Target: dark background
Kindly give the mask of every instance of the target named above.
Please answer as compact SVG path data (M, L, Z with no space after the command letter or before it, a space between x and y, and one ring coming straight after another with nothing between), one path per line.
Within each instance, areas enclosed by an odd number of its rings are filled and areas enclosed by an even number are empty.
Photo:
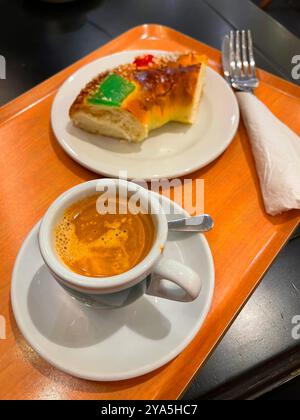
M299 0L273 0L265 12L256 6L261 1L235 0L79 0L66 4L50 4L37 0L0 0L0 54L5 57L7 65L7 80L0 80L0 104L4 104L132 27L144 23L158 23L172 27L216 48L220 48L223 36L233 29L251 29L254 37L256 62L260 67L292 82L300 84L291 77L293 55L300 54L300 9ZM300 373L300 340L293 340L291 334L293 315L300 315L300 238L295 237L282 252L206 364L199 372L184 395L183 399L231 399L254 398L295 377ZM262 398L266 399L300 399L300 379L295 379L284 386Z
M259 66L273 73L292 81L291 74L291 58L299 52L299 38L288 31L278 22L247 0L79 0L64 4L52 4L37 0L0 0L0 52L7 60L7 78L5 82L0 80L0 103L2 104L17 96L132 27L144 23L158 23L170 26L219 49L222 39L231 28L248 28L252 29L256 46L256 60ZM287 10L293 18L293 27L300 28L300 10L296 7L288 7L289 0L281 0L280 5L274 6L279 0L273 0L270 10L277 16L286 16Z

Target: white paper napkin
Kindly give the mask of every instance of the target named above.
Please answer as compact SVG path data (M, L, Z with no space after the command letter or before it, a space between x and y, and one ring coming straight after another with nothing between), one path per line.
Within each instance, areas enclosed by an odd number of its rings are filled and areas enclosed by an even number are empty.
M267 213L271 215L275 215L291 209L300 209L300 138L290 129L274 116L270 110L254 95L247 93L237 93L237 96L244 122L248 132L259 178L264 202Z

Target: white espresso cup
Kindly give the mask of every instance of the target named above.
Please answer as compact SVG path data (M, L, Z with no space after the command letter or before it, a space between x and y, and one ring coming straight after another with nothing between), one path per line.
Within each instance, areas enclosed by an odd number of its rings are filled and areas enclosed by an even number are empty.
M201 280L196 272L177 261L165 258L163 252L167 240L168 230L168 222L156 195L135 183L114 179L99 179L80 184L64 193L50 206L42 220L39 233L39 243L41 254L46 265L58 283L73 297L88 306L104 309L122 307L131 303L145 294L182 302L190 302L197 298L201 290ZM68 207L84 198L95 194L100 191L104 192L109 188L115 188L116 192L126 189L129 198L134 194L138 195L140 201L150 209L155 228L155 238L151 249L144 259L134 267L122 274L99 278L84 276L71 271L64 263L56 253L54 239L55 228Z

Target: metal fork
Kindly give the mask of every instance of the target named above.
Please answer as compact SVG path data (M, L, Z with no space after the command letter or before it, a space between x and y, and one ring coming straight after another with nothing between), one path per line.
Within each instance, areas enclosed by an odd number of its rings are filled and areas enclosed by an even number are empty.
M256 70L254 57L252 36L250 29L246 32L245 30L241 31L231 31L229 36L225 36L222 47L222 59L225 78L232 87L237 90L243 92L252 92L259 85L259 81L256 75Z

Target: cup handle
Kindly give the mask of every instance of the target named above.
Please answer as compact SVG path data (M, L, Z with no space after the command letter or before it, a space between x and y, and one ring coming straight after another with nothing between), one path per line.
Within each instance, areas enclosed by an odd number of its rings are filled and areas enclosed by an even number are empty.
M198 274L190 268L174 260L162 257L155 267L151 276L151 279L147 289L146 294L171 300L182 302L190 302L194 300L199 296L202 286L202 282ZM166 280L179 286L179 288L173 289L166 287L165 282Z

